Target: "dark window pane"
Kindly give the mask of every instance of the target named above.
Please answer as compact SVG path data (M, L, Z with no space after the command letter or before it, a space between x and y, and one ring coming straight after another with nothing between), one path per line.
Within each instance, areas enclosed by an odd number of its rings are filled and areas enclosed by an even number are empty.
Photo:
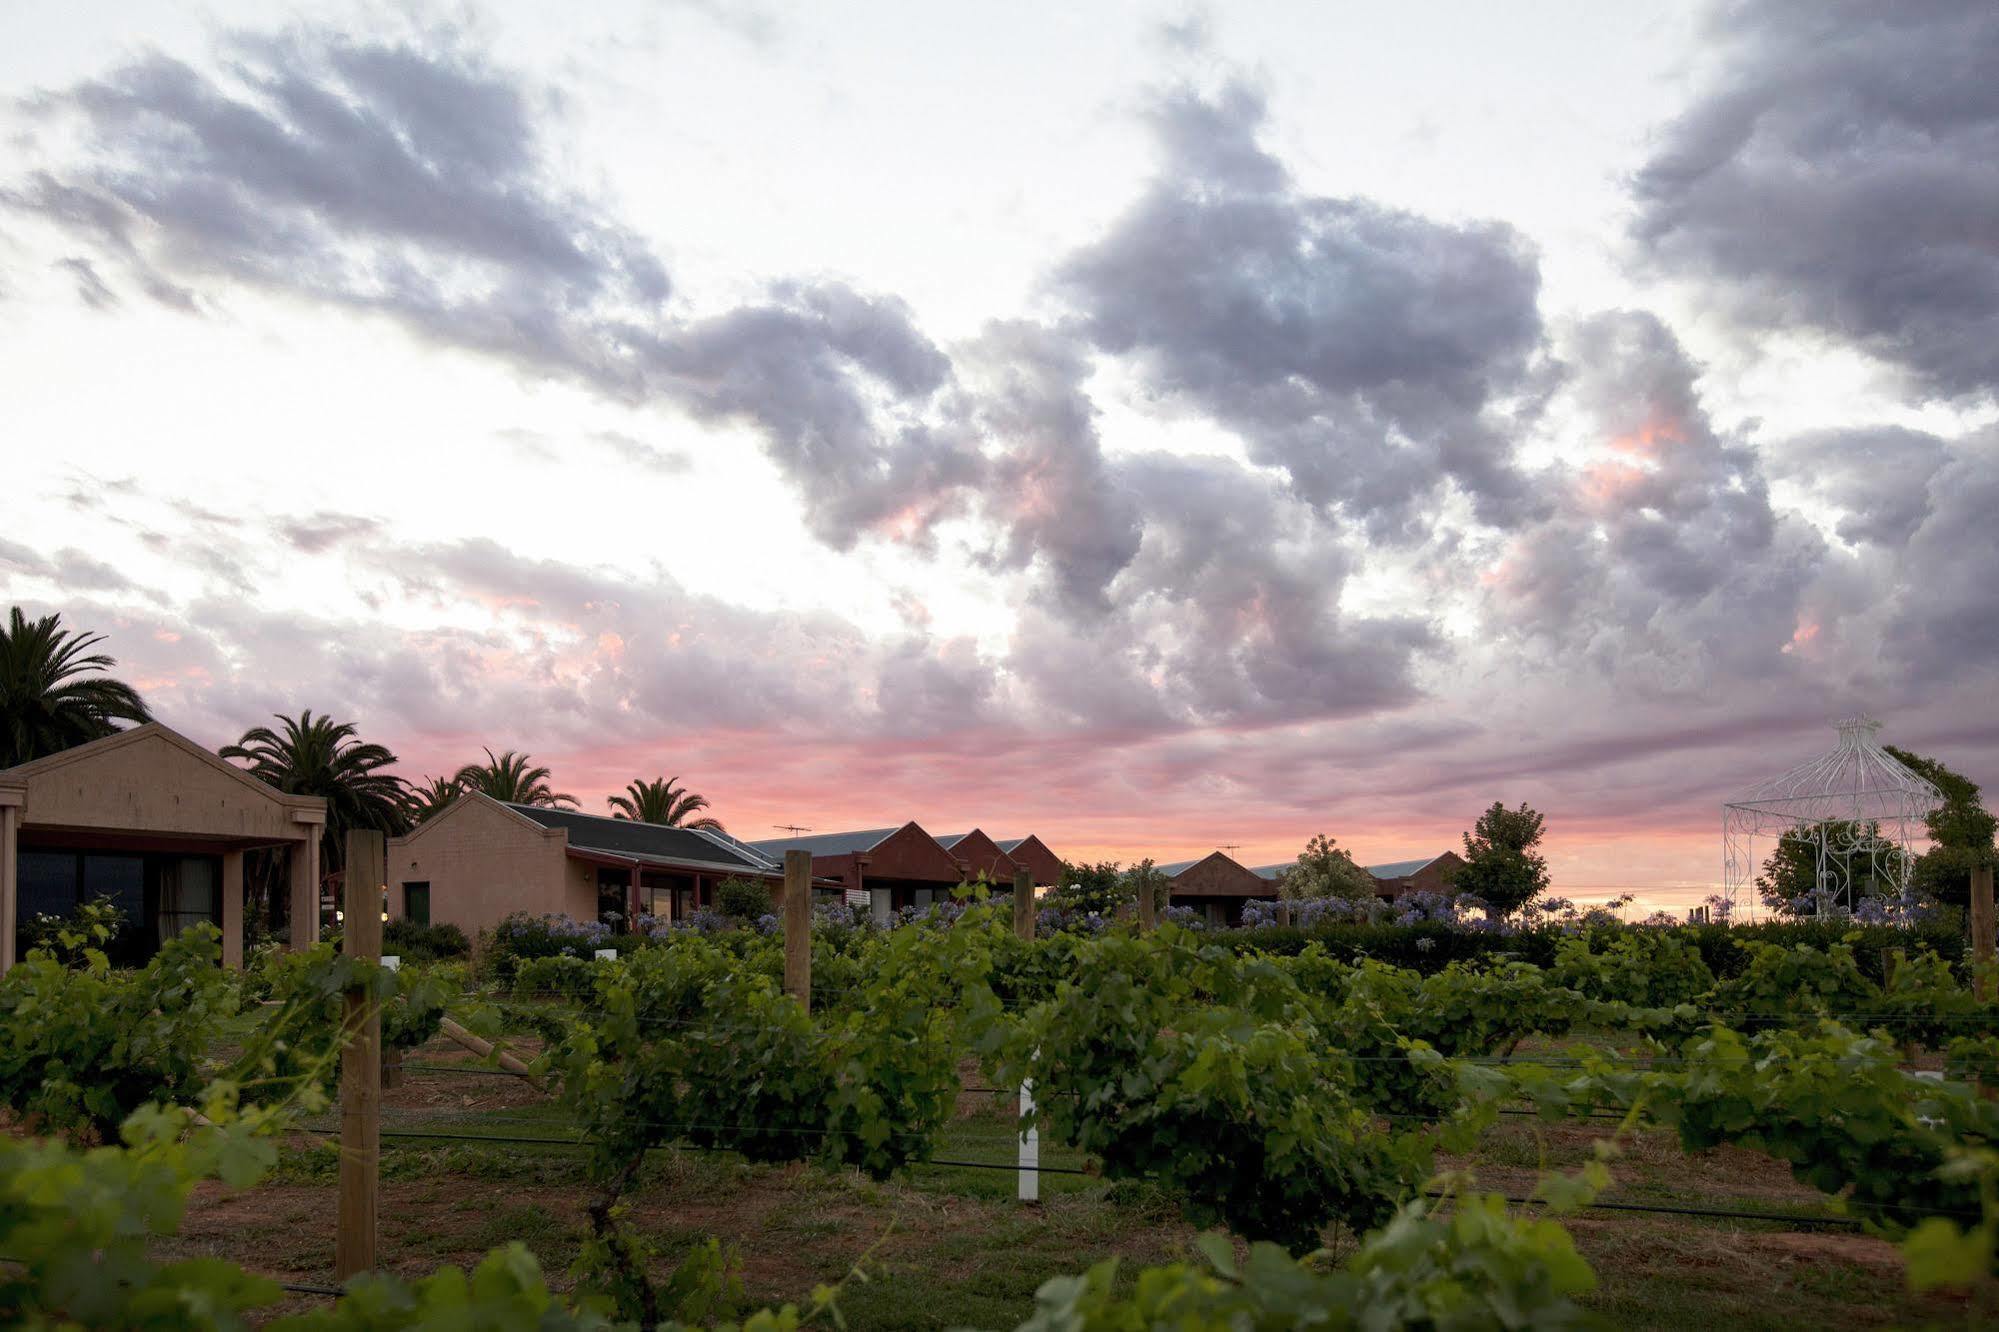
M108 898L124 913L128 922L143 918L145 904L144 881L144 858L136 855L110 855L90 853L83 857L82 901L92 901L100 897Z
M430 883L426 882L408 882L403 885L405 895L404 916L415 924L427 927L431 922Z
M24 926L39 914L65 916L79 905L78 856L73 852L24 851L18 853L19 889L17 924Z

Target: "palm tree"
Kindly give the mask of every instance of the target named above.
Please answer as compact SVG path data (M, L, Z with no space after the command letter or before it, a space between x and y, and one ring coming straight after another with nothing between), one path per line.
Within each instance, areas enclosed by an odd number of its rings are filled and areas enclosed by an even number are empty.
M323 863L329 872L341 866L346 832L351 829L375 829L393 837L410 828L410 794L404 779L381 771L398 760L385 746L359 741L354 723L334 723L328 715L316 716L307 709L296 718L277 716L283 733L261 725L246 731L237 743L220 749L222 757L246 761L250 774L286 793L319 796L327 800L327 821L323 841Z
M412 821L419 824L438 814L456 800L463 791L454 778L432 777L419 784L413 784L410 789L410 804Z
M152 718L136 691L119 680L94 675L116 665L112 656L88 652L103 636L62 629L56 613L30 623L18 606L11 609L7 630L0 632L0 768L10 767L117 732L120 720L143 724Z
M463 791L476 791L501 802L550 807L566 805L573 808L578 802L574 796L553 791L549 786L550 770L544 766L532 766L528 755L509 750L497 756L487 747L485 764L468 763L454 775L451 781Z
M724 831L723 825L713 817L691 818L687 817L709 807L708 799L678 786L678 777L648 780L636 779L629 783L625 794L609 796L608 802L616 818L680 827Z

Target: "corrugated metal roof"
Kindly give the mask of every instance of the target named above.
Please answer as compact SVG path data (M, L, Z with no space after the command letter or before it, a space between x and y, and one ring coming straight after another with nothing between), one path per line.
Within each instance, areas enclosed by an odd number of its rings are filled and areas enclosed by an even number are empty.
M938 835L934 838L939 844L947 849L951 849L960 841L971 834L967 833L952 833L954 834Z
M1199 863L1207 859L1207 855L1200 858L1154 865L1154 870L1171 878Z
M656 862L766 872L772 868L771 862L746 849L739 850L729 844L734 840L697 830L608 817L561 809L506 803L505 807L545 827L566 830L570 848Z
M879 829L819 834L799 837L760 840L747 844L755 851L774 860L781 860L784 852L793 849L805 850L815 856L828 856L868 852L898 831L899 826Z
M1030 838L1022 837L1010 839L996 839L996 843L1002 850L1009 853L1025 843ZM948 846L948 842L943 844Z
M1378 879L1388 879L1405 877L1421 870L1440 858L1441 853L1424 858L1373 865L1364 867L1373 876Z
M1275 880L1293 868L1297 864L1296 860L1252 868L1251 872L1265 879Z

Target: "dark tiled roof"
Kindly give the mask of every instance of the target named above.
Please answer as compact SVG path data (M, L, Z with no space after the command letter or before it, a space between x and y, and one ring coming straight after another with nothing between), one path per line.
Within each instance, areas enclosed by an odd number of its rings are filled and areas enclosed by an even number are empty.
M760 840L748 844L757 852L774 860L781 860L784 852L793 849L805 850L815 856L829 856L867 852L898 831L899 827L830 833L790 838Z
M713 867L767 873L773 866L725 835L545 807L511 804L507 807L545 827L566 830L570 848L654 862Z
M1404 877L1416 873L1440 858L1437 854L1425 858L1373 865L1365 867L1369 873L1378 879L1388 879Z

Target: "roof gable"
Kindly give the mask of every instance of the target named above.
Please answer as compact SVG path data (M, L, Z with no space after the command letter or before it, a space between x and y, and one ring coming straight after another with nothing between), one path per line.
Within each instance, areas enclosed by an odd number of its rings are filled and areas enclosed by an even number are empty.
M968 862L972 873L976 875L982 873L991 881L997 883L1010 883L1019 866L995 841L978 828L968 833L952 834L936 838L937 842L951 853L955 859Z
M284 794L161 723L153 722L0 771L0 787L21 791L25 824L80 829L165 833L244 840L287 841L304 837L301 827L317 827L325 823L325 802L321 797Z

